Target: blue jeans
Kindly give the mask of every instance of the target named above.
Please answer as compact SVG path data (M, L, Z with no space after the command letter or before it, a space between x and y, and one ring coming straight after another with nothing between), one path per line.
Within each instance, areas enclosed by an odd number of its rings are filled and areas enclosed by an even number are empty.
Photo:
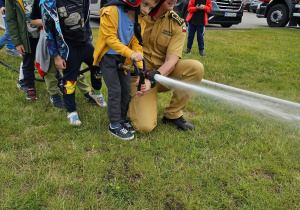
M15 45L12 42L9 36L8 29L7 31L6 17L3 17L5 25L5 33L0 39L0 50L6 45L8 49L15 49Z
M188 34L187 49L191 49L193 44L194 38L196 32L197 30L197 37L199 53L200 52L204 50L204 41L203 37L205 32L205 26L198 26L191 24L189 24L188 29Z
M23 56L22 62L23 62L22 68L24 77L24 82L26 87L31 88L35 88L35 72L34 74L35 68L34 69L35 63L35 61L36 47L38 43L39 38L29 38L30 47L31 49L31 53L27 53L24 55Z
M63 76L64 90L63 97L67 111L70 112L76 111L75 94L75 86L77 79L78 74L80 70L81 65L84 61L88 66L92 66L93 62L93 55L94 49L93 45L89 42L87 42L84 46L80 47L76 47L69 45L69 55L67 60L66 61L66 69L63 70ZM93 89L98 90L100 90L102 86L102 80L100 79L95 79L94 75L96 71L95 69L91 69L90 72L91 82Z

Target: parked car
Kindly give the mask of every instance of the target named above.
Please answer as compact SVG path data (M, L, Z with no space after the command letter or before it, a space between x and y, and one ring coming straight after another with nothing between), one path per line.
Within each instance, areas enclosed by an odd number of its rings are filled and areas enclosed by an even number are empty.
M234 24L238 24L241 23L243 14L243 0L211 0L212 4L212 10L208 15L208 23L211 24L219 24L223 27L230 27ZM180 17L185 19L188 13L187 8L189 1L190 0L177 0L177 2L174 8L174 10Z
M250 5L250 10L254 12L255 13L256 13L257 7L260 2L259 0L253 0Z
M248 10L246 11L250 12L250 5L253 0L245 0L243 4L243 10Z

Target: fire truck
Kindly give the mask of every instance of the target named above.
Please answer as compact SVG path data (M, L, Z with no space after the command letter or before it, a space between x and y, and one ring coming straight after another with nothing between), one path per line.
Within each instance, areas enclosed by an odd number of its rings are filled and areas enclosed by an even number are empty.
M259 18L267 18L267 22L270 27L285 27L288 23L288 26L297 26L297 23L300 27L300 4L299 0L259 0L263 2L259 4L257 8L256 15Z

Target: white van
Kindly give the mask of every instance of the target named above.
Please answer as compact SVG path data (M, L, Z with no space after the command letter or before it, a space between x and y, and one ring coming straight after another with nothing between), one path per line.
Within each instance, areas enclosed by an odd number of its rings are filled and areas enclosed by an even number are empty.
M109 1L110 0L91 0L90 11L91 16L94 17L98 17L100 16L99 12L101 7Z

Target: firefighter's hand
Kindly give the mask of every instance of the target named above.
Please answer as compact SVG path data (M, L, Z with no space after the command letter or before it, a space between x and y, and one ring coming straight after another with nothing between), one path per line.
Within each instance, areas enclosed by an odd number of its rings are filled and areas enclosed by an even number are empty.
M17 47L16 45L16 50L22 55L26 55L24 46L22 45L18 45Z
M65 60L61 58L62 57L58 55L57 57L56 55L55 59L54 57L55 63L56 68L61 69L65 69L66 67L66 61Z
M137 52L133 52L130 58L131 59L136 61L137 62L144 60L143 59L143 55L142 54Z
M141 90L136 92L137 97L139 97L143 96L147 94L151 88L151 82L149 80L145 79L145 84L141 85ZM139 76L135 84L137 87L139 83L139 82Z
M155 78L154 78L156 74L160 74L158 75L162 74L158 71L150 70L148 70L144 72L144 77L148 79L153 82L156 82Z

